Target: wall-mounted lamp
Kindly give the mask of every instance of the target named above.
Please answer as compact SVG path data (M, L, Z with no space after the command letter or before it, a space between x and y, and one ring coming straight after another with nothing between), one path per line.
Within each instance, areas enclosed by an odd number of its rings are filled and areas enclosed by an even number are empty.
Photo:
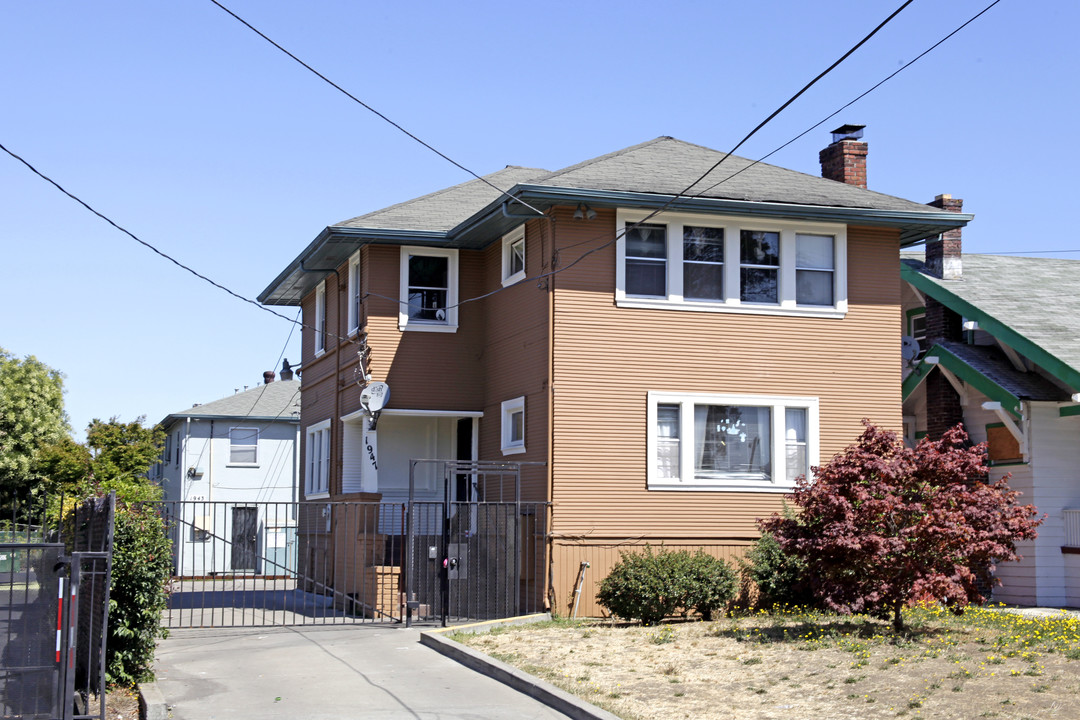
M579 220L584 219L593 220L597 215L596 211L592 209L586 204L578 203L577 207L574 213L573 218Z

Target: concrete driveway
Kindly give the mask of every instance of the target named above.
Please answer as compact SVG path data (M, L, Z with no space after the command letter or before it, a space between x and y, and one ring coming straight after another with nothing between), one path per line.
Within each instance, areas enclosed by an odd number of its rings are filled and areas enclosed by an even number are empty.
M289 628L175 630L158 646L156 667L158 679L154 684L170 708L172 720L216 720L224 718L310 718L314 719L375 718L420 720L471 719L482 720L563 719L569 717L488 677L475 672L419 643L420 630L374 625L338 625Z

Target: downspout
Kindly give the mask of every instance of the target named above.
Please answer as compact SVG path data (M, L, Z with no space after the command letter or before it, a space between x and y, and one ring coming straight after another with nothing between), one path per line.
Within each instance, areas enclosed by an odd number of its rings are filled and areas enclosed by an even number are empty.
M213 468L214 427L215 421L211 418L210 423L208 458L206 473L206 477L208 484L207 501L213 503L213 482L212 478Z
M546 597L549 611L556 611L554 592L554 535L552 526L554 501L553 496L554 450L554 410L555 390L554 386L555 324L554 284L556 277L553 272L547 279L548 305L548 341L549 345L548 370L547 456L546 479L546 532L548 555L548 567ZM552 232L551 243L552 271L554 271L554 259L556 255L556 238L554 221L548 224Z
M180 473L179 483L181 488L185 488L185 492L180 493L181 499L187 500L186 481L188 477L186 470L187 464L187 456L186 451L190 436L191 418L190 416L186 418L185 429L185 435L181 458L182 461L179 469Z

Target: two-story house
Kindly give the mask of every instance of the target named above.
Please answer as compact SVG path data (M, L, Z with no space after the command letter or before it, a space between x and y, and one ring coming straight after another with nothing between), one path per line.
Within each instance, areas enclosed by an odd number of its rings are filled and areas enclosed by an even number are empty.
M866 144L846 125L821 154L825 179L663 137L552 172L518 166L326 227L259 296L261 303L303 307L303 497L308 500L406 498L412 458L525 461L519 499L550 503L544 578L548 598L565 612L582 562L590 562L578 612L595 615L594 587L624 550L643 544L706 548L724 558L740 554L758 535L755 520L778 510L797 477L850 444L861 433L863 417L890 428L901 428L901 294L895 268L899 249L967 223L970 217L865 189ZM360 400L368 376L392 389L374 430ZM442 498L440 479L429 467L413 466L413 497ZM476 499L467 481L450 489L456 500Z
M300 381L293 379L287 363L279 382L272 371L264 372L262 384L220 399L169 414L160 423L166 434L160 461L151 468L151 476L161 483L173 530L174 573L187 577L203 577L227 574L289 575L296 571L296 504L299 488Z
M905 254L901 259L902 299L909 338L903 391L905 432L910 443L925 435L936 439L946 429L961 421L973 442L987 442L991 481L1008 474L1010 487L1023 492L1022 502L1035 504L1046 517L1037 539L1017 544L1022 560L998 566L996 574L1003 584L994 591L994 600L1027 605L1080 606L1080 443L1080 279L1080 262L1073 260L961 253L961 236L957 229L927 244L925 254ZM935 204L959 210L960 200L940 195Z

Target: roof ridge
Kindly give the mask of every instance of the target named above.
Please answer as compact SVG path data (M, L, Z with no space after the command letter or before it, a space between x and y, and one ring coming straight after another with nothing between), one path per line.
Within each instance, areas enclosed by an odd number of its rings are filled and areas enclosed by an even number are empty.
M379 213L383 213L418 201L437 197L475 183L489 184L485 180L494 185L491 179L509 170L527 170L545 173L551 172L542 168L533 168L524 166L507 165L500 170L447 187L429 193L376 209L366 213L334 223L330 227L343 226L369 216ZM497 188L501 191L505 189Z
M658 137L632 146L604 154L551 172L546 176L542 178L537 178L533 182L547 181L557 177L587 166L629 153L660 142L667 141L683 142L671 136L658 136Z

